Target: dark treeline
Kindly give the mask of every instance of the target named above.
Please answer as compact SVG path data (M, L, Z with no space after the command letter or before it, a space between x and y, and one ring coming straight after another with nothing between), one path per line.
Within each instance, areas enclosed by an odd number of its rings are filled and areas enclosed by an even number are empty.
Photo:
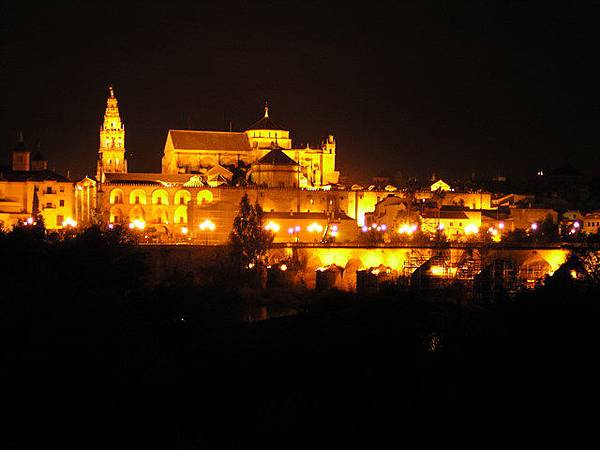
M10 417L5 427L8 442L16 446L57 443L64 447L243 448L255 445L289 448L339 447L354 443L378 449L390 442L400 443L409 436L452 438L482 432L506 436L566 431L584 433L594 420L593 410L598 399L597 339L599 302L598 284L559 274L534 291L522 293L512 300L483 306L465 303L460 287L453 286L426 293L387 288L367 297L334 291L318 292L250 288L226 260L221 263L207 283L200 285L184 273L154 287L143 278L148 274L145 257L127 233L92 229L65 239L48 238L41 229L29 228L1 235L3 364L9 401L4 404ZM300 314L249 323L254 308L265 304L287 306Z

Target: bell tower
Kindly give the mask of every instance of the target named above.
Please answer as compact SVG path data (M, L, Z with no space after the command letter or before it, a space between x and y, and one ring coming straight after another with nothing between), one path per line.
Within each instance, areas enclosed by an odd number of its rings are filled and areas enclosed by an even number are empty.
M125 130L120 117L117 99L114 94L113 86L110 86L104 118L104 122L100 129L100 142L97 167L97 179L103 183L105 173L127 173L127 162L125 158Z

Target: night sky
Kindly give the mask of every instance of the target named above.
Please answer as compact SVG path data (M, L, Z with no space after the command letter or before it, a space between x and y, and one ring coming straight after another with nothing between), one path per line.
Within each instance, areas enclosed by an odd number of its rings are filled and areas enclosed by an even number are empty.
M309 142L315 146L330 131L338 142L338 169L356 179L381 173L425 176L432 173L451 178L475 174L523 176L560 165L567 160L588 174L600 173L598 125L597 27L599 7L563 2L558 9L547 2L420 2L407 6L371 2L345 3L277 2L258 4L223 1L210 7L199 1L189 3L165 2L161 4L94 2L79 4L4 2L2 12L2 162L7 161L19 130L23 130L26 142L32 149L38 139L52 169L75 176L94 175L99 133L109 83L114 85L126 131L126 147L130 171L158 171L168 128L228 130L230 120L235 131L243 130L261 116L265 99L269 102L271 118L290 129L296 146Z

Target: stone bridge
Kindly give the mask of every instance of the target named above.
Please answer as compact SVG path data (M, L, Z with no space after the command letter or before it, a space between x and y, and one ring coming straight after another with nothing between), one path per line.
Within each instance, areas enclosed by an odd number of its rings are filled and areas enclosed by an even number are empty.
M566 260L571 251L559 246L538 247L505 246L481 247L462 246L444 248L424 247L328 247L306 246L282 247L270 249L270 261L296 260L303 269L306 285L310 287L315 287L316 269L334 264L344 269L342 289L354 290L356 286L356 271L384 265L400 275L408 276L429 261L434 260L440 276L454 278L468 260L473 261L471 278L482 269L498 261L509 261L524 281L532 283L557 270Z
M456 245L446 248L435 248L423 246L402 247L321 246L315 245L279 245L269 250L269 260L273 263L288 261L295 261L300 268L307 287L311 288L315 287L316 269L335 264L343 269L343 282L340 288L347 290L356 290L356 271L384 265L400 275L409 276L428 262L435 261L436 275L451 278L458 276L462 267L469 265L471 272L463 274L463 279L471 279L481 270L499 261L509 261L512 267L526 281L533 282L547 274L551 274L561 266L570 254L569 250L558 245L552 246L501 246L477 247ZM146 245L141 246L148 257L151 284L157 284L175 273L193 274L196 280L203 281L203 274L223 261L227 248L222 246L169 245Z

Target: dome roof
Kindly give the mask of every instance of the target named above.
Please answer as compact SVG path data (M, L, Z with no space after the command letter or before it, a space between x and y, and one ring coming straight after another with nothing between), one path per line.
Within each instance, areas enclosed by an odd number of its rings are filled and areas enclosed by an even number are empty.
M274 122L269 116L268 110L268 106L265 106L265 112L263 117L249 127L247 130L277 130L288 131L284 128Z
M278 166L293 165L295 166L299 164L294 161L294 160L285 154L282 150L278 149L274 149L258 160L256 164L261 164Z

